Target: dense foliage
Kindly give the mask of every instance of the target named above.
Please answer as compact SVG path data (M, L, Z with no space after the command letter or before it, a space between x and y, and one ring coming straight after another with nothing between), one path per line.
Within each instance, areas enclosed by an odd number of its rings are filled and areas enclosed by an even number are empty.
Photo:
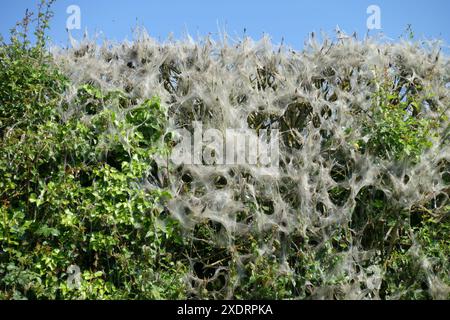
M265 40L254 46L248 39L234 48L206 41L203 46L180 43L161 45L144 36L130 45L102 46L89 42L50 54L46 48L45 32L52 13L42 4L37 17L36 44L31 44L27 36L32 17L31 13L13 30L11 41L1 43L0 52L0 299L161 299L196 298L279 299L431 299L449 299L450 289L450 200L449 61L444 55L406 43L393 46L347 40L321 44L312 40L303 53L272 51ZM170 131L180 127L189 128L194 119L219 128L281 129L280 174L268 174L247 166L217 167L175 166L168 159L176 140ZM70 286L70 265L81 269L81 287Z
M71 105L63 100L63 93L67 88L68 79L57 70L50 55L39 45L33 46L13 38L11 44L3 44L0 50L1 67L0 76L2 85L0 115L1 121L0 186L0 242L0 296L5 299L41 298L183 298L183 292L179 290L185 267L172 259L181 255L179 229L163 210L162 204L171 194L161 188L141 188L141 181L151 175L154 165L152 158L155 153L164 154L167 150L165 144L157 144L165 127L165 111L156 97L135 105L120 91L103 92L89 85L80 86ZM82 271L81 289L70 290L67 271L70 265L77 265ZM62 111L69 109L70 116L62 117Z

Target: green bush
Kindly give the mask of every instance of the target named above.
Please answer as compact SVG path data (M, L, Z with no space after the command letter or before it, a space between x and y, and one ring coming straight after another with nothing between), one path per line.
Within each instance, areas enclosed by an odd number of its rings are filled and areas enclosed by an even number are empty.
M424 98L420 93L425 89L419 84L406 84L405 81L391 80L386 77L375 83L378 88L372 98L373 103L363 130L366 140L360 140L357 145L378 157L399 160L403 160L408 158L414 161L426 150L432 146L438 135L434 129L438 128L441 121L446 121L447 119L441 109L441 116L434 118L420 113L424 106L424 102L432 98L432 95ZM433 92L429 88L426 92Z
M153 178L151 170L156 165L153 157L167 153L167 147L161 139L165 131L165 111L156 97L135 105L126 105L131 99L123 92L103 92L99 88L87 84L81 87L71 105L63 98L68 80L56 68L45 48L43 40L44 33L38 30L38 44L30 45L25 34L14 32L10 44L3 43L0 49L1 68L0 79L3 84L0 95L0 150L0 261L0 297L6 299L63 299L72 298L95 299L128 298L139 299L180 298L185 295L183 278L186 271L178 258L182 244L179 225L165 213L163 205L171 196L167 190L157 187L144 189L145 181ZM69 286L67 270L70 265L78 265L82 274L81 288L75 290ZM39 12L38 24L45 26L50 16L49 12ZM22 27L26 29L31 15L27 15ZM22 40L15 38L16 34L23 35ZM67 116L69 107L73 112Z

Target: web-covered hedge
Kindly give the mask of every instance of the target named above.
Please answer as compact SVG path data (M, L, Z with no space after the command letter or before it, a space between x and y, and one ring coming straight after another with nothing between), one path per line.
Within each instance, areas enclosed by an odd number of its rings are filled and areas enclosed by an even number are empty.
M0 96L0 298L117 298L140 299L170 298L405 299L448 299L450 294L449 261L450 163L449 88L450 70L448 57L440 52L438 45L405 42L385 43L370 39L362 41L349 37L319 42L311 36L302 52L273 46L267 37L256 43L248 38L238 42L190 41L159 43L142 33L134 42L98 45L93 41L74 42L71 49L54 48L50 56L19 42L3 44L0 53L2 90ZM193 131L192 121L201 121L204 128L229 129L279 130L280 158L277 171L262 170L255 165L175 165L169 158L178 141L173 132L181 127ZM82 274L81 288L72 288L67 281L69 265L78 265Z
M143 34L134 43L96 45L88 42L55 53L57 64L71 80L74 88L89 83L103 90L119 90L138 102L156 94L168 109L168 131L182 127L192 130L192 121L201 121L206 128L278 129L281 133L279 173L269 174L253 166L172 166L163 161L158 164L160 186L170 190L173 198L167 205L168 212L181 223L189 271L186 279L189 294L200 297L253 298L449 298L449 187L450 180L449 117L449 62L436 45L401 42L395 44L349 38L320 42L311 37L302 52L272 46L267 37L256 43L249 39L233 43L216 43L209 39L197 43L188 41L160 44Z

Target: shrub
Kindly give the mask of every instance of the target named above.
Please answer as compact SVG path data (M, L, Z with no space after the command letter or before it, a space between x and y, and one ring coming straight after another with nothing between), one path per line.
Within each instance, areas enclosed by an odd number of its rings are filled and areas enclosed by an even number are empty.
M179 225L165 213L163 205L171 196L168 190L155 186L146 186L145 182L153 177L151 170L155 165L154 156L167 152L165 142L160 142L165 130L165 111L156 97L133 105L127 94L119 91L104 92L99 88L88 84L80 86L73 100L64 100L69 81L58 69L45 49L43 34L38 28L36 45L30 45L24 33L22 41L14 37L20 33L14 32L10 44L3 43L0 49L1 66L0 77L4 85L0 94L1 137L0 172L0 244L0 285L2 298L65 299L69 298L96 299L125 298L144 299L179 298L184 296L183 286L184 266L177 262L181 251L181 238ZM82 281L79 290L70 287L68 267L76 264L82 272ZM37 23L44 29L51 14L39 11ZM21 26L27 30L30 13Z

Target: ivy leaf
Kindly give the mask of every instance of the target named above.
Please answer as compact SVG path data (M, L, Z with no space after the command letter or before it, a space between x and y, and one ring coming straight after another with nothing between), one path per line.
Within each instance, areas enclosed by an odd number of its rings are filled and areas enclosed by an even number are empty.
M56 237L60 235L60 231L47 225L43 225L38 229L36 233L45 237L54 236Z

